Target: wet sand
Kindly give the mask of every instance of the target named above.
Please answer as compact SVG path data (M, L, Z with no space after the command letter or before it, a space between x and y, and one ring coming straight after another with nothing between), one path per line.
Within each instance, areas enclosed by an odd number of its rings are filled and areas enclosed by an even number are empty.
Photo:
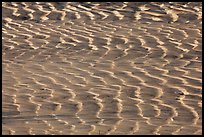
M50 3L36 2L2 2L2 9L2 39L3 43L2 52L2 72L3 76L2 83L2 113L2 135L10 134L17 135L24 134L43 135L48 134L59 135L82 134L86 135L111 134L173 135L202 134L202 37L202 3L196 2L165 3L159 2L133 2L103 3L92 2L88 3L68 2L54 2Z

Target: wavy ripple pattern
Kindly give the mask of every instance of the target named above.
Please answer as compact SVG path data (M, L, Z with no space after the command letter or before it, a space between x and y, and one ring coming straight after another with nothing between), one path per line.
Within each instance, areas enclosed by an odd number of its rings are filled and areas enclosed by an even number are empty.
M202 134L202 42L202 2L196 2L116 2L23 2L2 2L2 9L2 56L3 60L2 65L2 96L3 101L2 112L2 134L18 135L23 134L27 135L48 134L54 135L79 134L95 135L100 134L147 134L154 135L171 134Z

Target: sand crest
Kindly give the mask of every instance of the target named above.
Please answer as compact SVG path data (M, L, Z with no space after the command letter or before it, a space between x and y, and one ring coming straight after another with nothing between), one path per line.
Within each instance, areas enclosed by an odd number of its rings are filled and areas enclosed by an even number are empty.
M141 134L160 135L192 134L202 135L202 130L202 30L202 2L186 2L180 3L172 2L166 3L158 2L133 2L103 3L91 2L86 3L72 2L2 2L3 15L2 24L2 68L2 100L2 134L26 135L49 134L58 135L83 134L87 135L110 134Z

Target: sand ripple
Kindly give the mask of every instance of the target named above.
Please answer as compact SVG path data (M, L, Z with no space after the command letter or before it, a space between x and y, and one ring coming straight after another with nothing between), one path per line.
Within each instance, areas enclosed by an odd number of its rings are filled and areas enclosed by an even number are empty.
M164 134L202 134L202 66L202 2L185 2L181 3L171 2L167 3L157 2L122 2L114 3L104 2L100 3L96 2L81 3L77 2L2 2L2 9L3 13L2 34L3 45L2 49L3 67L2 93L3 97L2 116L2 134L90 134Z

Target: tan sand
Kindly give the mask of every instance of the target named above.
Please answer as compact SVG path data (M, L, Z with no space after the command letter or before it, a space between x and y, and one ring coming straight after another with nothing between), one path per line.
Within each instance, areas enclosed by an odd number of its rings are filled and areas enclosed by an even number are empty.
M3 129L2 134L23 134L27 135L48 134L77 135L82 134L86 135L111 134L141 134L160 135L193 134L202 135L202 129L202 43L201 21L202 17L202 3L197 2L183 3L150 3L146 2L124 3L61 3L57 2L49 3L37 2L33 3L27 2L2 2L3 17L2 34L3 43L2 56L3 60L2 99L3 106L2 123Z

